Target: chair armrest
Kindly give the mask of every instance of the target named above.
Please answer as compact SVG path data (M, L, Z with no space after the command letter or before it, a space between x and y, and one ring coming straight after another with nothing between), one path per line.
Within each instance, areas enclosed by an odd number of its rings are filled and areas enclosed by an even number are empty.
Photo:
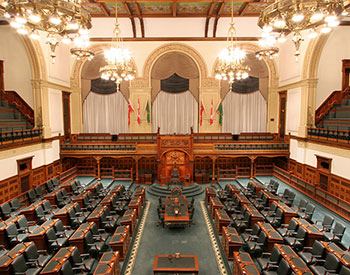
M268 263L267 268L268 272L270 270L277 270L278 266L276 265L275 265Z
M289 225L290 224L281 224L281 228L287 228Z
M38 253L41 254L49 255L47 251L48 250L37 250Z
M324 264L326 260L324 259L316 259L315 263L312 265L317 265L318 263L322 263L322 266Z
M272 256L271 255L271 253L267 252L264 252L260 255L264 258Z
M245 232L252 232L252 229L248 229L250 228L246 229L245 228Z
M81 257L90 257L90 254L86 253L84 254L80 254Z
M313 247L304 247L302 251L305 252L311 252L312 248Z
M98 229L98 232L106 233L105 229Z

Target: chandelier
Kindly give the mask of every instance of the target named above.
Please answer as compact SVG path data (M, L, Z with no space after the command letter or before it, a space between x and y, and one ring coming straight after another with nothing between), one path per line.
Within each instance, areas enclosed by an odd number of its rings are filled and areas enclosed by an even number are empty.
M117 91L119 88L119 84L124 80L126 81L134 79L134 76L136 72L132 67L131 62L131 56L130 52L126 49L121 47L122 40L120 36L120 31L117 14L117 2L116 5L116 19L115 28L113 32L113 37L112 42L114 42L114 46L109 49L104 51L104 53L107 64L106 66L100 68L100 72L102 73L101 77L102 79L114 81L117 85Z
M54 63L55 53L55 49L59 42L55 36L58 34L65 37L64 43L68 43L68 35L87 35L88 29L91 28L91 18L88 12L82 8L80 0L6 0L0 2L0 12L9 20L12 27L16 28L18 33L24 35L28 35L33 39L39 39L40 35L38 31L43 31L48 32L47 40L46 42L50 47L52 52L51 55Z
M261 13L259 18L258 25L266 32L277 32L283 35L289 33L293 33L293 40L296 50L295 55L297 59L300 54L300 45L303 40L301 32L305 30L309 30L309 38L315 38L320 33L326 33L330 32L332 28L339 25L339 17L344 10L343 0L276 0L275 2L264 9Z
M279 48L275 46L276 42L276 38L268 33L264 33L263 31L263 37L259 40L259 44L261 48L255 52L256 57L260 60L262 60L263 57L267 57L272 59L273 57L277 56L279 52Z
M232 84L235 80L239 80L248 78L250 69L247 65L244 64L246 55L246 52L234 44L235 40L237 40L236 33L233 20L233 0L231 6L231 21L228 33L228 38L229 46L222 51L219 55L219 61L217 66L215 70L215 75L216 79L221 80L228 80L230 87L230 91L232 88Z
M78 47L71 48L70 50L72 57L76 57L78 61L85 58L89 60L89 61L93 59L94 58L94 54L92 51L88 50L89 42L88 37L78 37L74 39L74 44Z

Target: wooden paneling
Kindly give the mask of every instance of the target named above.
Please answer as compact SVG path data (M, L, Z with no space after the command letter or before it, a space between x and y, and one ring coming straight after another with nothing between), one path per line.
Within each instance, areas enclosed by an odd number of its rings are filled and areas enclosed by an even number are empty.
M195 160L194 169L197 170L207 170L207 171L212 169L212 159L208 158L210 157L206 157L200 158L202 157L196 157Z
M61 162L62 161L58 160L53 163L46 165L41 166L37 168L31 170L32 179L30 189L38 186L45 183L48 180L56 176L57 172L61 172ZM13 177L0 181L0 203L13 199L21 194L21 190L20 177L22 177L18 175ZM52 173L48 174L47 171L52 170ZM52 167L52 169L49 168Z

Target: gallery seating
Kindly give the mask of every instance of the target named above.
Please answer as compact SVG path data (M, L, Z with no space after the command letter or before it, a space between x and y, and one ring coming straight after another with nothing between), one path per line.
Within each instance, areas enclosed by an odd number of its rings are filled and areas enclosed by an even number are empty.
M76 268L78 268L85 272L89 273L91 272L93 267L96 262L97 261L88 254L80 254L79 250L78 249L74 249L71 255L71 262L73 269Z
M320 259L316 260L315 264L311 265L310 268L314 274L318 275L322 275L331 273L336 274L338 273L341 266L340 261L334 254L330 253L329 252L325 259Z
M273 247L273 248L271 251L271 253L267 252L262 253L261 257L257 258L257 262L258 262L262 270L266 270L267 269L271 266L278 266L279 263L281 258L281 254L278 248L277 247Z
M11 265L13 272L14 275L21 275L19 274L34 275L39 274L41 270L41 268L37 266L33 261L33 263L29 262L26 262L24 255L20 255L13 260Z
M324 232L324 236L325 240L330 241L332 241L336 243L340 243L342 239L344 231L345 231L345 226L342 224L338 222L336 222L334 227L332 231L331 229L331 232Z
M27 240L29 235L28 233L19 233L19 232L15 224L16 223L10 223L5 229L7 241L10 247L14 247L17 244L23 242Z
M305 219L309 221L311 221L313 214L315 210L315 206L312 204L308 204L306 207L305 211L298 211L297 213L299 217Z
M39 226L34 223L35 222L30 222L30 225L29 223L24 215L22 215L17 221L18 228L18 232L23 233L31 233L35 231Z
M45 266L52 257L52 255L48 254L46 250L38 250L36 245L33 241L25 250L24 253L25 259L26 257L27 262L32 263L41 268Z
M57 237L55 230L52 228L51 228L46 231L46 237L50 251L53 252L54 252L63 247L68 245L68 238L66 237Z
M286 275L290 274L290 267L288 263L285 259L281 259L279 265L271 265L262 273L265 275Z
M294 236L289 236L285 237L285 240L287 244L298 250L301 250L304 246L305 241L307 233L306 229L300 226L297 231L296 235Z
M258 236L257 240L252 240L247 242L247 247L249 252L255 255L259 256L265 250L265 246L267 242L267 237L265 233L266 232L261 231Z
M295 221L297 220L292 219L288 225L286 224L282 224L281 228L278 228L277 231L283 236L291 236L295 235L299 226L299 224Z
M331 230L334 220L334 218L328 215L325 215L323 220L321 224L317 219L314 224L314 225L319 231L324 232L329 232Z

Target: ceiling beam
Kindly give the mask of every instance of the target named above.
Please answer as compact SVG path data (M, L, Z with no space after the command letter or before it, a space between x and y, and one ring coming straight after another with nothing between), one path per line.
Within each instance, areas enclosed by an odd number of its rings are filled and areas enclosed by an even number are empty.
M134 3L134 4L138 18L139 18L141 29L141 34L144 39L145 36L144 21L143 22L142 12L141 8L138 2L135 0Z
M239 16L245 15L244 14L246 11L248 7L248 2L247 4L246 2L242 4L240 8L238 14L239 12Z
M129 3L128 3L124 0L122 2L127 12L131 22L132 26L133 33L133 37L136 38L136 26L135 22L134 17L129 6Z
M205 37L208 37L208 33L210 20L213 15L213 13L216 2L217 1L213 0L210 5L208 10L205 26Z
M174 0L137 0L137 2L142 3L140 2L147 3L173 3ZM210 2L210 0L176 0L177 3L183 3L206 2ZM120 1L132 3L135 0L96 0L96 2L109 2L113 3L118 2L122 2ZM233 0L233 2L256 2L253 0ZM231 0L219 0L215 1L218 2L231 3ZM274 1L270 1L268 2L272 2Z
M225 2L221 2L219 7L218 10L214 23L213 33L213 37L216 37L217 25L221 15L223 12L225 6Z
M109 10L104 3L101 3L99 4L101 9L104 13L105 15L109 17L111 15Z
M173 0L172 5L172 14L175 18L177 14L177 0Z

